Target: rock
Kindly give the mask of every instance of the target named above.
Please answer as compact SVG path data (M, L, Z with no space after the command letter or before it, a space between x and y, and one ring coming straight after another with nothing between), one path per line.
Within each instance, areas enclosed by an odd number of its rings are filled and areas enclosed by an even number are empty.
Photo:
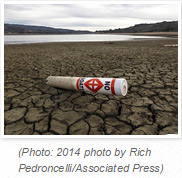
M30 108L27 113L25 117L26 121L26 122L30 123L37 122L41 120L45 119L49 117L49 114L44 112L42 109L43 108Z
M175 101L175 99L170 95L165 95L163 96L166 100L166 101L170 103Z
M30 97L31 96L26 90L25 92L20 94L21 95L16 96L16 98L18 98L22 100L22 101Z
M133 92L137 92L138 91L138 87L131 87L130 91Z
M142 113L148 116L148 117L152 117L152 112L149 111L148 107L131 107L131 111L134 113Z
M125 124L121 124L119 127L115 128L114 126L108 125L106 124L105 128L106 126L106 135L126 135L130 134L131 130L132 130L131 126Z
M6 82L5 80L4 87L5 91L11 88L13 88L17 86L13 83L6 83Z
M35 131L35 133L34 131L32 135L41 135L41 134Z
M105 118L105 113L103 111L99 110L98 110L94 113L97 115L102 118Z
M55 134L63 135L67 134L67 126L65 124L53 119L52 119L50 123L50 132L57 133Z
M124 104L122 104L121 107L121 112L120 116L123 116L124 114L128 114L127 115L131 113L132 113L131 108L131 106L128 106Z
M105 114L107 116L114 116L118 115L118 106L116 101L114 100L109 100L109 101L103 104L102 105L101 109Z
M159 92L159 94L164 95L169 95L170 96L171 95L171 91L168 89L160 89Z
M119 116L117 116L117 120L121 121L130 125L131 125L131 121L127 118L129 117L128 114L122 114Z
M34 96L29 96L29 97L23 100L21 100L21 103L19 100L17 104L21 106L28 107L26 106L31 107L32 107L38 102L39 102L42 97L40 96L42 95L32 95ZM16 98L13 98L13 102L12 100L13 103L17 101Z
M131 134L134 135L158 135L158 128L156 124L152 124L154 125L147 125L136 128L134 131L133 130Z
M37 132L42 133L48 132L48 125L49 121L48 117L36 123L35 124L35 131L39 131Z
M35 107L42 107L44 103L47 98L50 98L51 95L47 94L44 94L36 97L40 99L35 103Z
M66 112L59 110L61 109L57 109L53 111L52 114L52 119L54 119L60 121L68 126L74 123L79 120L84 118L87 115L84 113L72 111L66 111Z
M158 82L152 83L152 87L155 88L163 88L164 86L163 82L159 81Z
M88 134L89 128L88 124L83 120L80 121L72 125L71 126L69 130L69 134L74 135L87 135Z
M165 112L158 112L156 115L155 119L157 124L158 124L160 128L162 128L172 125L173 121L173 116L174 118L173 114Z
M46 108L50 108L51 110L55 105L56 107L56 103L54 103L49 97L47 100L46 98L44 105L42 105Z
M125 103L123 104L130 105L138 107L145 107L149 105L153 104L153 101L151 100L147 97L140 97L142 98L130 99L126 99L121 102Z
M152 118L148 118L148 116L144 113L135 113L131 115L128 117L128 120L130 120L130 122L134 128L147 124L152 124Z
M99 127L93 127L95 128L90 128L89 135L105 135L105 132Z
M66 111L73 111L74 106L71 102L63 101L65 102L60 102L59 107L61 110Z
M78 105L84 107L91 103L92 100L93 102L94 98L94 97L90 95L84 95L86 96L81 96L72 100L72 103L76 105Z
M4 116L5 118L4 117L5 121L5 124L9 124L17 121L22 119L24 116L27 110L24 106L23 108L18 108L12 109L8 111L6 111Z
M41 134L44 135L56 135L50 132L46 132L46 133Z
M69 96L68 100L71 101L76 98L81 97L81 92L73 91L72 92L71 96Z
M122 122L117 120L116 118L110 118L112 117L105 119L106 126L105 124L106 132L106 134L109 135L122 135L129 134L131 132L132 128L131 126Z
M27 93L32 96L41 95L42 94L41 91L37 90L39 89L33 88L29 88L28 92Z
M166 105L165 101L162 105L162 103L152 104L151 109L152 112L160 111L164 111L165 113L165 111L170 112L176 111L175 108L174 108L168 104Z
M92 115L90 116L85 120L89 123L90 127L97 127L99 125L105 124L104 123L103 119L102 119L99 117L95 115Z
M31 102L34 104L36 104L42 97L41 96L43 95L34 95L29 98L31 98Z
M161 130L160 129L159 135L173 134L178 134L178 126L176 125L172 125L174 126L170 126L165 128Z
M22 120L20 121L18 121L15 123L10 124L5 127L5 135L29 135L33 134L33 124L27 124Z
M53 87L50 87L49 89L44 92L47 94L56 95L57 93L57 89Z
M95 111L101 106L99 104L95 103L91 102L93 103L88 104L85 108L85 106L76 105L74 109L76 111L80 111L85 112L91 114L95 113Z
M85 112L90 113L88 114L92 114L96 112L96 110L101 106L99 104L95 103L91 102L93 103L87 105Z
M118 120L114 117L109 117L105 119L105 123L109 125L116 126L122 124L123 122Z
M96 94L95 97L97 101L100 100L102 100L102 103L104 101L108 101L108 99L107 95L101 94Z
M4 107L4 112L8 111L9 110L11 105L7 104L5 104Z
M11 90L5 91L5 94L6 98L11 98L20 94L20 93L14 90L10 89Z
M19 98L14 97L13 99L12 97L11 104L11 106L12 104L14 108L16 108L20 105L21 101ZM5 106L6 106L6 105L5 104Z
M152 91L148 89L145 89L141 88L140 87L139 92L137 87L136 89L135 87L135 90L133 88L131 89L135 91L137 92L137 90L140 95L141 94L143 96L147 96L145 97L150 96L152 96L156 94Z
M57 103L66 101L71 94L70 92L61 94L53 96L52 95L52 100Z
M162 107L159 106L155 104L152 104L151 109L152 112L159 111L163 111Z
M151 100L147 97L142 97L143 102L143 106L147 106L153 104L153 101Z

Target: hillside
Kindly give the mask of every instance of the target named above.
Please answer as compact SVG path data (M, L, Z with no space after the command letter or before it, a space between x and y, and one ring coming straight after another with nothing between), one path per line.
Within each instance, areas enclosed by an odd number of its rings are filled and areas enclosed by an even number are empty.
M69 29L55 28L48 27L44 26L22 25L16 24L4 24L4 32L6 35L11 34L89 34L94 32L89 31L85 31L77 30L79 31ZM139 24L126 28L120 29L122 28L106 30L101 31L97 31L94 33L137 33L156 32L178 32L178 21L174 21L168 22L164 21L164 22L155 23L147 24Z
M139 24L126 28L120 29L122 28L117 29L113 29L101 31L96 31L96 33L135 33L152 32L177 32L178 30L178 21L174 21L170 22L163 21L163 22L147 24Z
M42 26L33 26L27 25L11 24L4 24L4 33L7 34L87 34L92 32L88 31L78 31L67 29L58 28L54 28Z

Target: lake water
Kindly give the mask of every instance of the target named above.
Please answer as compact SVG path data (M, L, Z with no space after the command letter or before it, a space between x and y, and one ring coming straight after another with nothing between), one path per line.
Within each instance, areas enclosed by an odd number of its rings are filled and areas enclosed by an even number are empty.
M31 43L35 43L54 42L92 42L111 41L127 41L137 39L145 39L158 38L162 38L164 37L152 36L138 36L128 35L102 34L82 34L77 35L73 34L75 35L5 35L4 38L4 43L7 44L18 44Z

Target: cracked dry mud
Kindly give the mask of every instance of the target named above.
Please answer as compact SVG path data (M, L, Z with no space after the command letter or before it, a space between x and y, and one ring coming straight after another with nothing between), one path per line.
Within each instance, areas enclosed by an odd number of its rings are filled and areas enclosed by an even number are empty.
M126 42L113 42L85 43L56 43L34 44L10 45L5 45L5 99L4 97L5 123L4 130L6 135L53 135L57 134L64 135L126 135L155 135L178 134L178 49L175 47L164 47L165 44L177 44L177 39L165 40L132 41ZM91 94L54 88L46 85L45 80L49 75L68 76L109 77L119 77L127 79L129 88L128 93L126 97L100 94Z

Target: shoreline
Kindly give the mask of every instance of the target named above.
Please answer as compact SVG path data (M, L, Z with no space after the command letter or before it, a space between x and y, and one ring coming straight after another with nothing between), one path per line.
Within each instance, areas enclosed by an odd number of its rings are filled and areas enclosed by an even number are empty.
M116 43L125 42L129 42L136 41L134 42L141 41L148 41L157 40L155 41L160 40L178 40L178 37L171 37L171 36L169 37L165 36L167 37L163 36L163 38L161 35L161 38L137 38L129 40L114 41L110 40L112 41L73 41L67 42L69 41L65 42L66 41L62 42L37 42L21 43L9 43L5 44L4 42L4 45L19 45L34 44L45 44L43 43L47 44L62 43L74 43L72 44L77 43ZM145 36L144 34L143 36Z
M176 35L177 37L178 33L179 32L147 32L131 33L102 33L94 32L92 33L85 33L81 34L77 33L73 33L67 34L69 33L63 34L35 34L37 33L33 34L29 34L25 33L21 34L9 34L5 33L4 35L8 35L6 36L11 35L85 35L92 34L90 35L95 34L113 34L128 35Z
M141 33L120 33L124 35L124 34L127 35L133 35L136 36L134 35L139 36L137 35L146 36L154 36L169 37L178 37L178 32L145 32Z

